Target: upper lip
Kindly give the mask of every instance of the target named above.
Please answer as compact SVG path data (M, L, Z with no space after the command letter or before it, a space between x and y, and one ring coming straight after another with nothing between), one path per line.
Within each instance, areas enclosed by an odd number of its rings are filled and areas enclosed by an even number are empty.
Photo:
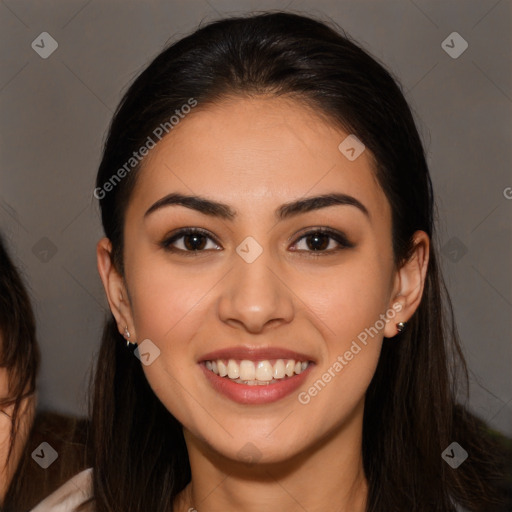
M210 352L200 357L198 362L232 359L241 360L247 360L258 361L274 359L292 359L296 361L309 361L314 362L314 359L309 355L285 348L275 347L261 347L235 346Z

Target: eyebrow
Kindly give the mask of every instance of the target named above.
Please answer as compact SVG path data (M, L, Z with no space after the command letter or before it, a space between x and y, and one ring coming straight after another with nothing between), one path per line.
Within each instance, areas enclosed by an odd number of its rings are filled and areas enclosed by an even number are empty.
M276 210L275 215L278 220L283 220L301 214L331 206L338 205L346 205L356 207L369 219L370 215L368 209L358 200L350 195L339 193L331 193L322 195L310 197L283 204ZM194 196L177 193L170 193L157 201L145 212L144 217L146 218L152 213L165 207L176 205L180 205L199 212L208 216L217 217L228 220L233 220L237 214L229 205L198 196Z

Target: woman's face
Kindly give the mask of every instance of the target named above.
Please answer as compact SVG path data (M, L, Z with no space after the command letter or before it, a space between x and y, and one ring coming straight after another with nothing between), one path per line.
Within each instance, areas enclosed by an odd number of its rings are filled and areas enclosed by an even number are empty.
M347 136L301 104L281 98L260 97L251 99L234 98L200 110L200 105L148 154L126 213L124 258L126 288L130 302L119 325L126 322L148 365L142 366L153 391L169 411L184 425L187 437L230 458L278 462L309 449L322 440L352 429L360 431L365 392L377 366L383 336L395 336L397 322L407 320L400 311L400 279L393 262L390 206L375 178L368 149L357 156L358 147L345 141L344 152L338 147ZM163 200L171 194L199 197L185 205ZM338 201L310 201L314 197L338 194ZM199 234L182 234L184 228L201 230Z

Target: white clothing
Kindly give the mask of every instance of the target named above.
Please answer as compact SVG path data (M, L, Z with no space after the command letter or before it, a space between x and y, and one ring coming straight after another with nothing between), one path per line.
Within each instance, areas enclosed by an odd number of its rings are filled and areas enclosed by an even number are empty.
M73 477L37 505L31 512L72 512L76 507L89 499L93 495L92 490L92 468L88 468ZM87 510L93 512L93 504L92 502Z

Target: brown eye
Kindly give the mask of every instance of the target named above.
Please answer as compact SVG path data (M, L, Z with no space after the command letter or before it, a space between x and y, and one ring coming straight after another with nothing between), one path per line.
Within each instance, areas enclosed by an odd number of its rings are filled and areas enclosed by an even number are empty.
M195 251L193 250L203 250L206 245L206 237L201 234L189 234L183 236L184 245L187 250Z
M323 233L317 233L313 234L305 236L306 244L309 249L314 251L319 250L323 250L327 249L329 245L330 237Z
M298 239L293 250L302 252L322 254L331 254L343 249L354 247L354 245L349 241L345 235L339 232L323 228L318 228L305 234Z
M219 246L209 234L205 231L197 229L188 228L180 230L176 233L162 242L161 246L165 249L171 252L194 253L202 252L213 249L218 250Z

